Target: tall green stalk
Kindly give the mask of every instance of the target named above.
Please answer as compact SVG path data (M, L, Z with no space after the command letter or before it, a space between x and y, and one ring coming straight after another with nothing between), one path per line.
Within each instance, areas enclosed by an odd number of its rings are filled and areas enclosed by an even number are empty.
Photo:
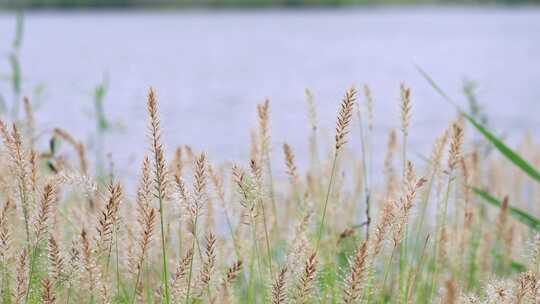
M30 294L32 281L34 273L34 266L36 255L36 251L37 243L36 246L33 247L32 250L29 261L29 269L28 280L25 297L25 303L29 303L29 296Z
M147 105L149 117L151 140L152 150L154 158L155 174L155 188L156 192L155 195L159 203L160 227L161 236L162 258L163 267L162 282L164 286L165 302L169 304L170 300L168 282L168 268L166 240L165 233L164 202L166 182L166 167L163 149L159 141L160 139L160 124L158 115L156 94L153 88L150 88L148 95L148 103Z
M163 277L162 275L166 303L168 304L170 303L168 283L168 271L166 250L165 229L164 217L163 200L163 195L160 190L158 190L159 210L160 215L161 241L162 250L163 270ZM162 187L157 187L160 188Z
M187 289L185 301L186 304L189 304L190 299L192 275L193 275L193 268L194 256L192 256L190 262L190 266L188 274L187 287ZM191 251L194 252L196 244L197 244L197 231L198 215L196 215L194 220L193 227L193 238Z
M277 206L275 201L275 197L273 181L273 177L270 158L270 156L268 153L266 162L267 164L268 175L269 181L269 192L272 206L272 210L275 218L275 230L279 232L279 225L278 220L279 216L278 215Z
M338 151L336 150L334 154L334 156L332 164L332 168L325 199L323 209L318 235L316 243L315 252L319 252L318 251L322 237L322 236L324 229L327 210L330 194L332 190L337 162Z
M327 209L330 195L332 191L337 163L338 156L340 149L346 144L346 137L352 118L352 113L356 99L356 90L353 85L347 91L341 103L337 119L335 141L336 139L330 179L329 181L320 224L315 253L317 253L320 245L320 243L324 229Z
M446 219L448 203L451 186L453 179L452 175L449 175L448 180L447 187L443 204L443 208L442 213L439 219L441 223L439 225L439 220L437 221L436 236L434 247L433 266L433 270L431 282L431 287L429 296L431 304L433 301L433 297L435 290L436 281L438 276L438 272L439 270L437 266L439 250L439 241L442 235L443 229L446 224Z
M367 159L366 161L367 156L366 151L367 151L366 147L368 139L365 136L363 125L362 117L359 109L357 115L359 120L360 138L362 157L363 181L364 186L365 208L365 212L366 220L365 218L366 228L366 239L370 238L369 237L371 220L370 209L370 201L371 197L370 190L370 176L368 176Z
M396 247L394 246L391 253L389 260L384 269L384 274L383 281L381 289L380 299L379 301L381 304L384 303L385 296L384 291L387 279L389 274L391 270L391 266L392 262L395 252Z
M273 277L272 262L272 254L269 236L266 213L263 200L260 196L258 201L262 212L263 220L263 224L265 235L266 246L268 258L268 262L269 272L272 278ZM260 192L259 195L263 195ZM251 224L255 225L255 222Z

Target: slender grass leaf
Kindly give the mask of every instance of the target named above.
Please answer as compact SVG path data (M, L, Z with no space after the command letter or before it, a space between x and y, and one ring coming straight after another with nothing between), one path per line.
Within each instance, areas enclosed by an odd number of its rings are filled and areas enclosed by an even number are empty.
M521 272L525 272L527 269L528 268L524 265L514 260L513 260L511 261L510 262L510 268L515 271L519 273Z
M22 11L18 11L17 15L16 24L16 29L14 39L12 45L15 50L19 50L21 47L23 38L24 30L24 15Z
M484 135L484 137L490 141L502 154L532 178L538 182L540 182L540 173L525 160L515 152L507 146L499 139L477 122L468 114L464 114L465 116L474 127Z
M456 108L488 141L494 145L496 149L504 155L510 161L533 179L540 183L540 172L537 170L501 140L478 122L470 115L460 108L436 83L427 73L417 66L419 72L442 97L456 107Z
M534 216L520 209L510 206L508 206L511 215L516 219L526 225L530 228L535 230L540 231L540 220ZM487 202L491 204L500 208L503 204L499 200L487 192L473 186L473 191Z

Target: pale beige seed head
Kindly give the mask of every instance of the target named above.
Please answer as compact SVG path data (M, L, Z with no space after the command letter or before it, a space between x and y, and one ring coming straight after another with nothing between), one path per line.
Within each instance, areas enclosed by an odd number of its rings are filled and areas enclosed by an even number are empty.
M63 277L64 271L64 259L61 254L59 245L57 240L54 235L51 235L49 239L48 248L48 256L50 268L49 273L53 282L58 282Z
M432 170L434 173L438 173L437 172L441 166L441 163L442 159L448 139L448 133L449 135L448 129L445 129L445 130L441 136L436 139L432 152L431 157L431 164Z
M458 292L457 288L456 283L453 279L448 279L445 281L443 295L441 302L443 304L453 304L457 303L458 297Z
M367 269L368 245L367 241L363 241L358 247L355 254L350 263L350 268L349 273L345 280L345 285L343 289L343 299L344 303L349 304L355 303L359 298L363 289L364 281L367 275Z
M182 176L184 172L183 163L183 157L182 148L183 147L179 146L175 149L174 156L171 166L171 170L170 171L174 174L172 175L177 175Z
M317 269L317 258L316 251L309 255L309 256L305 262L303 271L300 277L296 287L296 291L294 299L297 303L310 303L314 290L314 283L316 275Z
M14 295L14 303L21 303L27 291L28 281L28 268L27 270L28 264L28 252L26 248L23 248L21 254L18 256L16 270L16 283Z
M11 201L8 196L8 198L0 210L0 260L4 260L9 254L11 247L11 226L9 222L9 218L12 207L13 207Z
M93 249L88 233L85 228L83 228L80 235L80 241L82 257L82 262L86 277L85 277L89 292L93 292L97 286L98 274L98 270L92 254L93 253Z
M257 109L259 128L259 138L258 136L260 146L259 151L261 155L260 159L264 161L268 159L271 147L270 144L270 103L269 99L265 99L263 103L257 105Z
M349 132L350 125L352 120L352 114L356 99L357 92L354 86L351 86L346 92L341 103L340 108L338 115L336 127L335 146L336 152L340 150L347 142L346 137Z
M194 182L194 192L197 197L201 197L205 194L207 182L207 160L206 155L203 151L196 159L195 163Z
M410 99L410 89L407 87L402 83L400 86L401 111L401 127L402 131L405 135L406 136L408 135L408 131L410 119L411 104Z
M379 219L375 231L375 236L373 239L373 243L372 248L374 256L376 256L380 253L384 241L388 232L393 224L396 217L395 210L395 205L390 201L386 201L382 210L379 216Z
M163 147L161 143L161 135L160 122L158 112L158 107L156 94L154 89L150 87L147 100L147 109L149 120L149 130L151 149L153 155L154 175L156 196L160 199L164 199L167 192L168 182L169 181L167 167Z
M231 284L237 279L242 270L243 266L243 264L241 260L237 261L230 267L228 269L225 276L224 281L225 283L230 285Z
M34 224L35 244L39 244L48 228L48 224L51 216L52 209L56 200L56 190L53 184L46 184L41 195L38 212L34 220Z
M47 277L44 277L42 281L42 303L45 304L52 304L56 303L56 297L54 293L54 289L52 281Z
M283 267L279 272L272 285L272 304L282 304L286 303L287 299L286 288L286 280L285 276L287 272L287 267Z
M156 209L152 207L146 207L138 210L138 221L140 228L140 235L138 238L138 253L136 265L137 277L138 278L145 262L151 243L154 231L156 221L156 217L157 213Z
M299 184L299 178L296 165L295 162L295 155L291 148L289 144L285 143L283 145L283 149L285 161L286 168L287 168L286 172L292 184L296 186Z
M367 110L368 124L368 128L371 130L373 127L373 99L370 87L366 84L364 84L364 93L366 100Z
M514 294L515 300L514 298L514 303L534 303L538 302L538 295L539 291L538 280L537 276L534 272L529 270L530 271L523 272L519 275L517 279L516 286Z
M77 153L79 160L80 171L85 176L88 172L88 162L86 158L86 150L84 145L82 142L78 141L70 134L67 131L60 128L55 128L53 132L57 136L63 140L73 147Z
M30 179L31 189L34 193L37 191L38 185L38 181L40 169L40 162L39 155L35 150L31 149L30 152L29 158L30 172Z
M424 178L417 179L411 162L408 162L407 165L406 176L405 191L396 203L396 208L398 209L396 227L394 233L394 245L397 246L401 241L403 235L403 229L408 220L409 215L414 203L418 190L420 190L427 180Z
M255 189L261 193L258 194L262 194L263 188L262 190L263 184L263 173L262 168L260 163L258 163L256 159L251 159L250 161L250 165L251 177L254 182L257 189Z
M146 209L150 205L151 197L151 193L153 185L153 182L151 178L150 165L150 161L148 155L145 156L143 160L142 167L141 171L142 171L137 192L137 204L142 206L140 208Z
M310 90L306 88L305 91L306 100L308 109L308 119L310 127L312 131L316 131L317 127L317 113L316 109L315 98L311 91Z
M176 269L171 279L171 284L170 284L173 294L183 294L185 286L184 287L182 283L188 273L190 265L192 261L193 257L193 252L190 247L177 264Z
M201 287L205 290L209 285L214 273L216 261L216 237L213 233L209 232L205 237L206 241L206 245L204 249L205 257L199 275L198 279Z
M450 171L454 170L458 164L461 157L462 151L461 152L463 141L463 131L462 126L461 128L457 122L452 125L452 136L451 140L450 147L448 162L448 167Z
M385 176L387 176L394 173L393 164L392 164L394 156L397 150L398 144L396 131L393 128L388 135L387 145L385 158L384 163L384 170Z
M218 197L220 205L221 208L225 208L226 201L225 196L225 191L223 182L223 178L221 174L221 172L215 170L214 167L209 165L208 167L208 171L210 178Z
M122 199L123 192L120 184L111 181L108 187L108 197L107 204L101 212L98 218L97 229L98 234L97 243L98 251L101 252L106 249L107 246L112 240L113 229L117 221L118 217L118 212L120 203Z

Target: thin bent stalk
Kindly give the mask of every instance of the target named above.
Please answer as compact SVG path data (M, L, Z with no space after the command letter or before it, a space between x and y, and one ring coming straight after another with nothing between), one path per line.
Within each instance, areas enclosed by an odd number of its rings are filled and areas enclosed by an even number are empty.
M366 239L369 239L370 227L371 222L370 207L370 201L371 197L370 190L370 178L368 175L368 171L366 157L366 143L367 139L365 137L362 118L360 110L358 110L357 114L359 122L360 139L362 155L363 182L364 186L365 205L366 207L365 212L366 220L365 218L366 230Z
M334 181L337 164L338 155L340 150L346 143L346 137L352 118L352 113L356 100L356 90L353 85L352 87L348 89L341 103L336 125L335 146L331 172L327 190L323 208L321 221L319 229L318 236L316 241L315 254L318 252L325 225L326 215L329 199Z
M436 229L436 237L434 245L433 267L434 267L432 276L430 294L429 293L430 303L432 303L435 290L435 285L438 275L439 270L437 266L439 250L438 246L440 237L441 239L443 229L446 224L446 217L449 197L450 193L451 185L453 180L452 176L449 176L448 179L447 187L443 204L443 211L442 215L440 219L442 223L438 223Z
M272 252L270 242L270 238L268 229L267 216L264 204L263 197L263 186L261 181L257 174L258 170L257 166L256 161L252 160L251 165L254 174L256 179L258 179L257 185L258 191L258 197L255 204L258 204L261 210L263 219L263 224L268 260L269 273L273 278L272 259ZM252 219L252 224L255 225L254 219ZM270 180L272 177L270 174ZM273 196L272 192L270 196ZM273 192L272 188L270 191ZM277 222L277 217L276 220Z
M189 268L187 284L187 289L185 301L186 304L189 304L191 288L191 283L192 279L193 269L194 256L192 256L190 262L190 268ZM192 248L191 247L192 252L194 252L196 244L197 244L197 228L198 216L196 216L194 220L194 225L193 229L194 229L193 233Z
M168 274L166 248L165 231L164 214L163 205L163 201L161 191L159 191L159 207L160 219L161 241L162 251L163 269L163 273L162 277L164 286L165 298L167 304L170 303L169 295L168 280Z
M388 262L385 267L383 280L381 290L380 298L379 303L381 303L381 304L385 302L385 288L387 279L390 272L390 270L392 262L396 247L394 246L393 250L392 251Z
M152 149L154 158L156 190L157 190L156 196L159 203L160 226L161 236L162 262L163 266L162 283L164 287L165 303L170 304L170 299L168 283L168 269L167 252L165 233L165 228L166 228L164 216L165 213L164 208L165 189L166 185L165 159L163 153L163 149L159 141L160 139L160 133L159 120L157 108L157 101L154 89L150 88L148 95L148 109L150 121L151 141Z
M332 164L332 168L327 190L324 204L323 209L321 221L316 242L315 252L319 252L318 251L322 237L322 235L324 230L326 214L330 195L332 189L335 173L338 153L336 149L334 156Z
M269 272L271 276L272 277L273 277L272 258L271 246L270 243L266 217L264 204L263 203L261 198L259 201L263 217L263 223L265 235L266 245L267 249L268 261Z
M271 156L267 155L267 168L268 172L270 197L272 205L272 207L275 219L275 230L279 232L279 227L278 218L279 218L276 204L275 199L274 186L273 181L273 177L271 165L270 157Z

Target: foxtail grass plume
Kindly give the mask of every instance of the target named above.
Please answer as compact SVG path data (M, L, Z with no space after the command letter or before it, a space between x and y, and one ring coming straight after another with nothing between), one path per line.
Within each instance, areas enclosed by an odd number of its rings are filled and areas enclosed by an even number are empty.
M286 303L287 298L286 295L286 280L285 276L287 272L287 267L283 267L279 272L272 285L272 304L282 304Z
M401 127L402 131L405 135L406 136L408 135L408 131L410 119L411 104L410 99L410 89L407 87L402 83L400 86L401 109Z
M451 138L449 155L448 162L448 167L450 171L454 170L458 164L461 156L462 143L463 139L463 129L455 122L452 126L452 134Z
M351 87L340 102L335 131L328 142L318 128L313 94L307 90L309 150L283 143L279 173L271 177L270 106L267 100L257 107L257 123L250 146L237 148L247 156L236 161L244 166L210 162L206 154L198 152L197 146L176 145L169 162L164 148L156 92L151 88L147 94L149 154L143 157L136 190L120 181L135 179L128 170L119 170L108 177L92 165L93 160L85 156L87 143L73 137L66 128L42 129L29 102L25 101L26 117L13 122L0 122L0 194L0 302L25 304L44 303L180 303L184 304L289 303L506 303L535 304L540 297L540 236L533 240L531 232L537 228L534 203L538 193L531 174L516 173L499 153L490 153L480 141L468 141L464 133L466 119L460 118L437 138L430 154L418 145L413 151L429 157L415 168L406 156L411 114L411 90L403 85L400 89L400 119L396 121L401 135L391 130L381 168L375 168L377 157L370 157L385 140L374 133L372 116L374 95L367 85L363 87L362 113L358 117L361 152L344 149L350 134L357 92ZM540 149L531 137L525 138L516 152L489 137L503 156L523 154L531 163L529 169L534 171ZM50 147L42 146L41 133L68 143L68 149L58 149L53 139ZM403 172L397 173L397 162L402 160ZM94 208L81 200L92 198ZM268 208L275 202L277 213Z
M352 118L352 114L354 106L356 99L357 92L355 87L350 87L347 91L341 103L337 121L336 128L335 145L336 151L339 151L345 144L347 142L346 137L349 132L349 130Z
M345 281L343 289L343 293L344 303L354 303L358 300L361 295L361 292L365 283L364 281L367 276L367 260L368 254L367 241L363 241L357 249L354 257L349 263L349 273Z
M305 262L303 271L300 277L296 287L296 293L294 299L295 302L305 304L310 303L312 299L316 275L317 269L317 258L316 253L310 254Z
M166 226L165 219L164 202L167 191L169 181L163 147L161 143L161 135L160 122L158 112L157 97L154 89L150 88L148 93L147 104L147 108L149 119L149 128L151 149L153 156L153 168L155 193L154 195L157 199L159 203L160 224L161 236L162 261L163 271L162 280L165 298L165 302L168 304L170 303L168 280L169 275L168 272L167 246L165 232Z

